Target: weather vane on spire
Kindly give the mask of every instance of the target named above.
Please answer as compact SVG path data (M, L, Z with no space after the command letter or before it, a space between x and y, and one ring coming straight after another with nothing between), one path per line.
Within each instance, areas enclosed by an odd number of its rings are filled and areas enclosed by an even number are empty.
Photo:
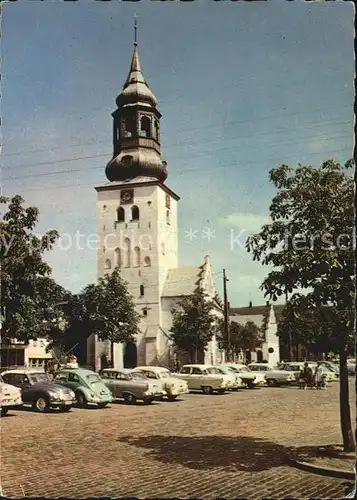
M134 18L134 45L137 45L137 16L135 13Z

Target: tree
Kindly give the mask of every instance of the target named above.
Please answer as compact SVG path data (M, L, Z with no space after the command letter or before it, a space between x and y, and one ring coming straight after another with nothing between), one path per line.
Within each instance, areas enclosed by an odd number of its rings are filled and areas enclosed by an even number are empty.
M52 249L58 238L58 233L54 230L49 231L39 238L34 232L39 216L39 210L35 207L24 208L24 200L18 195L12 198L0 197L0 203L7 206L7 211L3 214L0 223L1 245L0 250L1 268L0 272L1 280L1 332L2 342L8 342L12 337L25 342L32 338L45 337L53 328L54 322L60 311L56 304L60 301L65 293L64 289L51 278L51 268L43 259L44 253Z
M270 206L271 223L264 225L259 233L249 237L246 244L247 250L252 252L254 260L258 260L264 265L272 265L273 269L261 284L266 296L275 300L286 292L295 294L290 298L297 316L306 310L311 311L316 321L316 310L324 311L331 326L328 331L328 336L340 358L340 415L344 449L348 451L354 450L355 446L351 423L349 400L348 375L346 363L349 346L354 336L355 286L354 242L355 232L354 193L354 182L348 171L354 164L351 160L344 166L330 159L317 168L299 165L295 171L285 165L270 170L270 180L278 191Z
M261 331L255 323L251 321L246 322L245 324L241 324L235 321L231 321L229 327L231 352L227 355L233 354L237 355L242 352L244 356L244 360L246 360L246 351L251 351L261 346L263 340ZM221 319L218 324L218 329L223 340L223 344L226 349L227 346L227 339L224 339L224 323Z
M184 298L179 302L177 307L173 309L173 325L171 329L171 339L176 346L181 350L189 354L191 362L197 362L199 352L203 352L215 333L213 310L213 303L209 301L203 291L199 289L192 295Z
M78 311L80 316L72 318L70 326L73 330L76 323L85 331L87 337L91 334L95 334L102 340L109 340L111 343L111 357L113 363L113 343L134 341L135 337L139 330L140 315L135 311L135 306L132 297L128 291L126 283L121 277L119 268L115 268L111 274L107 274L103 277L99 278L97 284L92 284L87 286L80 295L80 301Z

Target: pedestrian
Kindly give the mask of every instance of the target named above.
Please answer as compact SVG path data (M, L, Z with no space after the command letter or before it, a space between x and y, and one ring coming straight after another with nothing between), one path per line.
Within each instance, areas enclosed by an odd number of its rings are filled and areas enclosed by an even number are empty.
M319 364L316 368L315 373L315 378L316 388L319 389L326 389L326 375L323 370L323 367L320 365Z

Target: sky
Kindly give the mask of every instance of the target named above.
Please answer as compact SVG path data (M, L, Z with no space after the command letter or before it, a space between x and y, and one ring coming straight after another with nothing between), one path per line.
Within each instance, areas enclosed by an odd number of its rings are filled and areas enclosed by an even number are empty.
M217 288L222 298L222 268L227 270L229 302L234 307L263 304L266 299L259 287L269 269L254 261L244 247L246 237L267 221L274 190L268 179L269 170L284 163L294 167L299 163L317 166L330 157L344 163L352 156L353 140L354 61L353 44L353 4L348 2L242 2L199 0L186 3L143 0L139 2L82 2L16 2L3 5L2 36L2 191L4 195L20 194L27 204L39 207L40 220L36 230L40 234L49 229L57 229L62 238L56 248L46 256L53 269L53 277L62 285L75 293L96 280L96 253L94 244L68 248L77 231L87 237L95 233L96 186L106 184L105 167L112 155L112 113L115 109L115 98L121 90L129 69L133 42L133 16L137 14L140 63L147 82L157 98L161 119L161 154L168 164L167 186L179 195L179 266L200 266L205 255L210 254Z

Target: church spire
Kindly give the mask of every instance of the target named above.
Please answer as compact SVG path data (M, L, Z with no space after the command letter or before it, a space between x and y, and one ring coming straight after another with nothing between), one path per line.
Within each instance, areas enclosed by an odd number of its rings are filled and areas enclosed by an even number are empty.
M108 164L106 168L106 175L110 181L116 181L132 179L136 177L148 177L155 178L163 182L167 176L166 162L162 162L160 147L160 121L161 115L156 106L158 102L146 82L140 66L138 50L137 33L137 21L134 17L134 41L133 53L129 72L124 84L123 89L116 99L117 109L112 115L114 119L113 140L114 151L112 160Z

